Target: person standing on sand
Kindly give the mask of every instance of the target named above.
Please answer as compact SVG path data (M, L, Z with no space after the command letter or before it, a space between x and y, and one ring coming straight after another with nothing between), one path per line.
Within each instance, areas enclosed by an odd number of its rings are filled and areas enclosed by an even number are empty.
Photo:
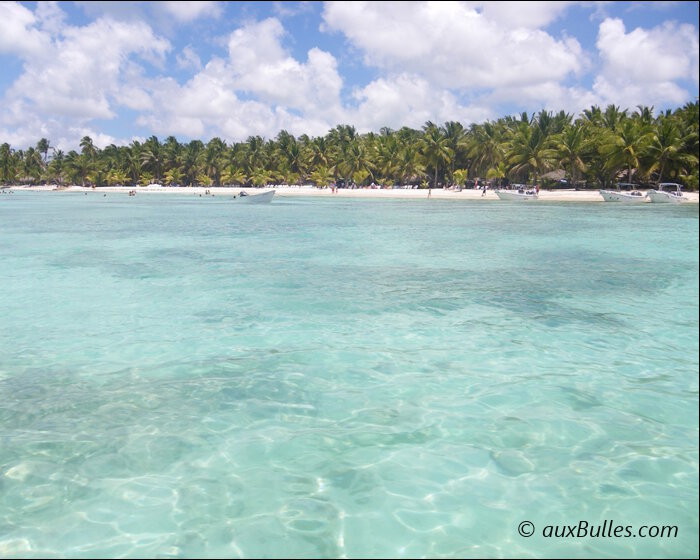
M431 198L431 193L432 189L430 187L428 190L428 198Z

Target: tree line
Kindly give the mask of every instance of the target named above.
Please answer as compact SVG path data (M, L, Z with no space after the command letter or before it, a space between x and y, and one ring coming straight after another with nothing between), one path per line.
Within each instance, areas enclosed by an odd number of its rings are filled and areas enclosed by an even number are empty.
M654 116L652 107L639 106L633 111L610 105L604 110L595 105L575 117L563 111L554 113L543 110L529 116L527 112L465 127L455 120L439 125L429 121L420 129L405 127L361 134L351 125L338 125L322 137L295 136L282 129L274 140L252 135L245 141L229 144L216 136L206 143L196 139L183 144L171 135L162 142L155 136L123 146L111 145L99 150L88 135L82 138L78 150L62 151L51 146L49 139L41 138L34 148L14 149L7 143L0 144L0 181L4 184L80 184L84 186L155 184L198 186L289 184L392 185L414 184L423 186L464 185L478 178L498 184L537 182L547 186L549 172L556 171L566 179L563 184L580 188L606 188L618 182L653 184L666 181L683 183L688 190L698 190L698 100L673 111L669 110Z

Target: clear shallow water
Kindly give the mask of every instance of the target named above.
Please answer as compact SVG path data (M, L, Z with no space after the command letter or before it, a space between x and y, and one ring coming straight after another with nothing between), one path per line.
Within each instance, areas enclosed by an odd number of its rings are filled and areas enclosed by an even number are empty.
M17 193L0 198L0 556L141 557L499 557L698 557L698 206L622 207L603 204L510 204L505 202L411 201L281 198L265 206L234 206L225 199L162 195ZM580 522L678 526L677 539L543 538L543 527ZM537 527L533 538L520 537L516 529L526 519Z

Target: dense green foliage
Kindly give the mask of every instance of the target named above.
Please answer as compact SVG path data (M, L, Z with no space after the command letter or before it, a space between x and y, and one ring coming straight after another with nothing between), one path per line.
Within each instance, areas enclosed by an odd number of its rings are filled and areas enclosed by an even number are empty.
M639 106L633 113L610 104L604 111L595 105L575 119L564 111L554 114L544 111L532 116L507 117L464 128L459 122L448 122L441 126L428 122L419 130L404 127L395 131L384 127L377 133L358 134L353 126L339 125L322 137L294 136L282 130L273 141L255 135L242 142L230 145L216 137L205 144L198 139L183 144L170 135L163 144L154 135L144 142L133 141L129 146L110 145L100 151L88 135L80 141L80 152L55 150L45 138L26 150L13 150L7 142L0 145L0 180L3 184L36 183L96 185L130 185L156 183L171 185L263 185L272 183L329 185L334 182L385 185L408 184L430 185L463 184L478 177L496 182L523 182L558 183L546 174L557 170L568 179L564 185L594 188L605 187L619 181L651 184L666 181L681 182L690 190L698 189L698 101L653 117L653 108Z

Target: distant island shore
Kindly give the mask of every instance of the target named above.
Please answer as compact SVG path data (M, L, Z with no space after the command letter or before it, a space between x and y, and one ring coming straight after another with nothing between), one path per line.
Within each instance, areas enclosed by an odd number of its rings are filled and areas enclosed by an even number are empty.
M138 194L159 193L205 196L233 196L243 190L257 192L274 189L277 196L284 197L305 196L328 197L399 199L423 199L427 198L445 200L499 200L494 190L488 189L484 194L481 189L470 189L454 190L450 189L374 188L339 189L321 188L309 185L296 186L290 185L272 185L260 188L238 187L177 187L157 185L137 186L84 187L76 185L61 187L54 185L11 186L12 191L40 191L73 192L127 194L132 191ZM604 202L598 190L569 190L563 189L551 190L541 189L538 202ZM700 197L698 192L686 192L686 203L699 204Z

